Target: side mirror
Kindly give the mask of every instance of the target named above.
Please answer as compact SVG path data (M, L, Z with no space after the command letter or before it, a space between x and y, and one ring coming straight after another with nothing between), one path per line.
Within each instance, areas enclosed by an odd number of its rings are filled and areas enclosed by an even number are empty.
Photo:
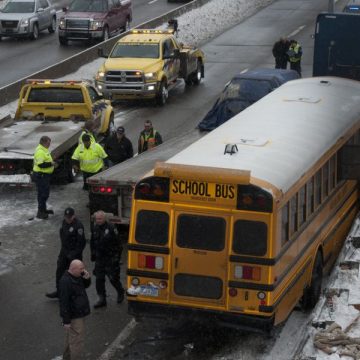
M181 58L180 57L180 50L178 49L174 49L173 55L175 59Z
M103 48L98 48L98 56L104 58L108 58L108 54L105 54Z
M37 12L39 13L44 12L44 8L38 8Z

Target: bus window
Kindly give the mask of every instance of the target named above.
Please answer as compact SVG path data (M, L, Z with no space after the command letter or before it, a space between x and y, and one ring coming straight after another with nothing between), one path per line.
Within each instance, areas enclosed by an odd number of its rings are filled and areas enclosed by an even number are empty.
M140 210L137 215L135 234L135 240L139 243L143 244L158 245L164 245L168 243L169 216L166 212L158 211Z
M336 155L334 155L330 160L330 185L329 189L330 193L335 187L336 183Z
M317 209L321 203L321 168L315 175L315 209Z
M300 189L299 194L299 228L306 220L306 207L305 186L304 186Z
M298 229L298 204L297 193L290 201L290 238Z
M327 162L322 168L322 181L323 199L324 199L328 196L329 192L329 162Z
M281 244L283 245L287 242L289 241L289 203L287 203L282 209L282 216L281 214L282 220L281 226L282 232L282 238Z
M243 220L237 220L234 225L233 251L238 254L258 256L264 256L267 251L267 225L263 222Z
M314 178L311 178L307 184L306 187L306 198L307 214L308 218L314 211Z
M214 251L222 251L225 246L226 226L226 222L224 218L218 217L204 216L196 215L182 214L178 217L177 228L177 236L176 241L178 246L184 248L198 249Z

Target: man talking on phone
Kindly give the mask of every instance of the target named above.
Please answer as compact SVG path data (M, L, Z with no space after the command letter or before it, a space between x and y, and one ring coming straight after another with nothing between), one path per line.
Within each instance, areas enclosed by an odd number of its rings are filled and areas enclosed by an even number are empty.
M84 317L90 314L90 306L86 290L90 285L91 281L89 272L85 268L83 262L79 260L73 260L70 264L69 268L62 276L59 283L59 294L60 314L65 332L65 340L64 344L63 360L77 360L82 358L84 344L85 326Z

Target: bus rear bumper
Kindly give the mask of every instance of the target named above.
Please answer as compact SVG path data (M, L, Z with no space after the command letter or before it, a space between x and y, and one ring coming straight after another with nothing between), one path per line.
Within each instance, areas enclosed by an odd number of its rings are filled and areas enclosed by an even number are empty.
M272 330L274 322L274 316L267 317L259 316L251 316L237 313L216 311L214 310L190 308L172 305L148 303L146 302L132 301L128 296L128 313L137 319L146 318L169 318L173 317L179 320L179 317L186 318L192 321L209 322L216 323L217 325L227 327L254 332L268 333Z

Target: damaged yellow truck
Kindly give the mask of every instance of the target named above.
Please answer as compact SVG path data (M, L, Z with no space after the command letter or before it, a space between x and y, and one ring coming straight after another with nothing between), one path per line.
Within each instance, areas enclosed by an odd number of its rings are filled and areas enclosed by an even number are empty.
M28 80L21 90L14 119L5 119L0 125L0 184L17 185L27 186L31 184L31 174L33 163L33 153L41 137L45 135L51 138L50 150L59 165L55 171L53 178L62 182L72 182L73 176L71 161L71 155L77 145L85 123L91 119L94 133L100 138L106 136L113 126L114 114L110 101L104 99L89 82L80 81Z
M186 85L198 85L204 76L204 53L199 49L179 43L175 37L172 30L157 30L135 29L118 41L108 56L99 48L99 56L107 59L99 69L95 77L96 88L107 98L114 100L147 99L154 99L158 105L162 105L166 103L169 91L177 84L180 79L184 79Z

